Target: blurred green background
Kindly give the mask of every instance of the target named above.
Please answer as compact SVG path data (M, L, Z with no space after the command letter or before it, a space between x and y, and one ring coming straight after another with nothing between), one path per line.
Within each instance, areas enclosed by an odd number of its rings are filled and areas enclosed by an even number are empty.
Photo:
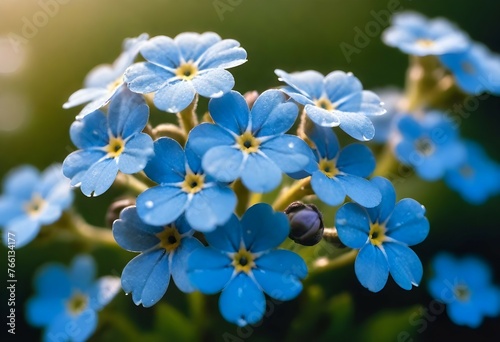
M380 13L395 5L400 10L417 10L430 17L444 16L455 22L474 39L482 42L500 53L499 2L490 0L461 1L451 0L430 1L364 0L343 1L337 0L186 0L182 1L162 0L135 1L131 0L0 0L0 60L0 177L19 164L30 163L42 170L53 162L61 162L74 148L69 139L68 129L80 107L63 111L62 105L72 93L80 88L87 72L97 64L112 62L120 52L123 39L147 32L150 36L161 35L173 36L185 31L215 31L223 38L235 38L248 51L248 63L231 70L236 80L235 89L241 92L252 90L262 91L280 85L273 71L278 68L291 72L312 69L325 73L335 70L352 71L367 89L403 85L408 58L396 49L385 46L380 39L380 33L373 35L362 49L347 60L339 47L343 43L354 45L357 30L365 31L366 23L375 22L374 12ZM487 319L478 331L453 325L444 313L427 319L418 308L428 308L432 300L427 293L425 276L420 288L405 292L390 281L384 290L376 295L359 286L351 265L317 279L324 289L324 297L306 294L299 300L277 306L275 312L259 326L239 334L237 327L224 323L215 309L211 314L209 323L217 326L207 340L222 341L233 336L235 341L299 340L306 337L317 338L329 329L331 338L381 341L396 341L401 330L417 341L481 337L484 341L500 335L498 321ZM441 182L427 183L409 176L397 184L398 198L413 197L427 207L432 232L425 242L414 248L426 267L434 254L445 249L460 255L468 253L478 254L492 263L496 284L500 283L500 250L499 197L491 199L483 206L470 206ZM41 240L17 251L18 304L17 339L38 340L39 331L26 325L22 316L23 303L32 293L32 276L37 267L48 261L58 261L68 264L73 254L86 249L76 243L51 245ZM478 109L460 123L461 135L478 141L496 161L500 161L499 137L500 99L491 97L481 101ZM167 307L146 309L134 306L130 298L119 293L110 310L132 318L142 332L151 333L157 328L153 322L154 313ZM87 199L76 190L76 205L93 224L104 225L105 206L121 193L113 190L97 199ZM135 254L122 251L117 252L99 248L89 250L99 261L99 274L120 274L123 267ZM308 302L324 307L325 313L336 309L344 314L311 315L307 324L298 325L297 313L312 309ZM186 306L183 295L171 286L161 303L174 303L183 310ZM13 34L22 37L13 55L6 40ZM94 340L98 341L116 338L112 331L99 331ZM165 341L177 341L165 324L159 323ZM334 213L333 209L324 213L327 223L332 223ZM0 306L6 312L6 292L2 291ZM170 119L167 114L156 114L155 120ZM211 296L208 303L214 305L217 297ZM350 302L355 310L350 317ZM378 23L380 30L389 25ZM373 316L384 310L386 315ZM367 332L359 334L360 326ZM341 294L348 291L352 297Z

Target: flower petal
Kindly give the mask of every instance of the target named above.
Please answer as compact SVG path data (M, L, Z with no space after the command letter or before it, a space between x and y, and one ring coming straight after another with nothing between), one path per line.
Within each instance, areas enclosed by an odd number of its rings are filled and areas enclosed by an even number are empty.
M202 123L191 130L189 134L188 141L186 144L186 154L188 149L189 150L193 151L198 157L202 158L205 153L210 149L217 146L224 145L233 145L235 142L235 138L228 132L220 126L214 124L206 123Z
M118 171L118 166L116 160L113 158L108 158L99 161L91 166L85 173L82 179L81 183L81 187L82 193L89 197L99 196L110 188L114 181L117 175Z
M280 184L282 177L280 168L270 159L262 153L250 153L241 173L241 179L244 185L251 191L259 193L266 193L276 188Z
M98 279L89 290L89 307L95 310L100 310L110 302L121 289L121 283L119 277L111 276L105 276Z
M107 154L103 150L91 149L86 150L78 150L73 152L66 157L63 163L63 175L71 179L70 186L80 186L85 175L89 168L103 158Z
M121 211L119 219L114 221L113 226L113 236L117 243L123 248L129 251L137 252L146 251L159 243L160 241L156 234L162 231L164 227L158 226L154 226L148 225L142 221L139 217L135 206L130 206Z
M310 104L305 104L305 111L309 118L316 124L323 127L335 127L340 125L340 120L337 114L338 110L333 112Z
M153 140L148 134L140 133L135 135L126 142L123 152L118 158L118 167L120 171L126 174L132 174L143 170L146 166L149 160L154 154Z
M370 140L374 137L375 131L373 124L369 118L363 114L357 113L347 112L343 112L339 110L334 112L340 122L340 128L349 135L354 138L361 141L366 141Z
M316 124L306 126L306 133L308 137L312 140L318 152L320 157L330 160L334 159L337 155L340 148L339 143L337 137L333 131L330 127L323 127Z
M169 83L159 88L155 94L153 101L156 107L161 110L172 113L176 113L181 111L185 109L190 105L193 100L196 93L192 83L189 81L180 80L175 82Z
M124 79L129 89L135 93L146 94L158 91L162 87L171 79L176 76L174 73L154 64L146 62L140 62L129 67L124 74Z
M370 222L367 213L364 208L357 204L353 203L344 204L337 212L335 219L335 227L337 230L338 235L342 243L351 248L362 248L367 242L370 229Z
M88 340L97 327L98 319L96 312L88 307L87 309L75 316L72 315L67 312L64 312L56 317L56 319L51 322L45 330L44 335L44 341L51 341L63 338L66 341L82 342Z
M387 230L386 235L396 240L404 243L410 246L420 243L426 238L429 232L429 223L425 215L425 208L418 202L412 199L406 198L397 203L386 225Z
M250 116L251 120L251 129L255 137L274 136L284 133L290 129L296 120L298 113L298 107L292 102L287 102L284 93L278 90L267 90L260 95L255 102L252 108Z
M186 169L185 171L186 160L184 151L177 141L170 138L160 138L154 142L154 157L149 161L144 170L147 176L154 181L160 184L175 183L182 182L185 177Z
M91 286L95 278L96 274L96 265L94 259L88 255L83 254L75 257L72 261L71 268L70 266L69 274L73 288L76 288L86 293Z
M333 103L340 105L344 103L353 97L357 95L361 95L362 85L358 78L357 78L351 73L346 73L342 71L334 71L325 76L324 82L324 87L329 100Z
M217 249L227 252L231 253L236 252L239 250L242 240L241 233L241 226L240 222L237 217L233 214L226 223L218 226L214 231L205 233L205 237L209 245Z
M358 279L362 285L372 292L379 292L385 285L387 281L389 273L389 265L386 257L381 250L370 243L367 243L359 252L355 261L355 272Z
M74 121L70 128L70 136L72 141L78 148L82 149L94 147L105 147L109 142L108 128L106 116L102 111L94 111L80 120Z
M307 266L301 256L291 251L282 249L277 249L263 254L258 258L255 261L257 268L266 271L281 273L285 273L296 277L302 279L306 277L308 272Z
M161 226L169 224L173 222L183 213L188 201L187 193L177 186L161 185L148 189L138 196L137 201L137 210L141 219L148 224L156 226Z
M179 50L181 55L185 61L195 61L209 48L221 40L220 36L213 32L205 32L201 34L192 32L184 32L177 35L174 39L174 41L177 46Z
M16 243L16 248L20 248L24 246L30 242L35 239L39 232L41 227L41 223L37 219L30 216L20 216L10 221L3 231L3 240L5 245L8 245L9 239L12 235L9 236L9 233L15 235Z
M266 141L260 146L260 151L268 157L286 173L291 173L301 171L306 167L314 156L309 146L301 139L296 136L284 134Z
M381 194L382 199L380 203L377 207L373 208L367 208L370 218L373 223L377 222L382 223L386 222L386 221L391 214L395 206L396 194L393 186L391 182L385 178L381 177L374 177L371 181L379 190Z
M188 260L191 254L196 250L200 248L203 248L203 244L197 239L192 237L183 237L180 244L175 251L172 252L171 263L171 271L172 277L176 285L181 291L186 293L193 292L195 289L191 283L188 277Z
M375 159L372 152L367 146L356 143L347 146L341 150L337 163L337 168L344 173L350 174L356 176L363 177L367 177L374 171L375 167Z
M404 289L409 290L414 286L418 286L422 278L423 272L423 267L417 255L411 249L404 245L398 243L386 242L383 245L387 256L387 260L389 264L390 273L398 285Z
M204 97L213 98L217 98L230 91L234 86L235 81L231 73L223 69L216 68L218 69L211 69L201 72L195 77L192 79L192 83L197 93Z
M65 301L63 298L52 298L44 296L40 296L32 298L27 301L26 306L26 318L30 325L37 327L43 327L49 325L56 317L62 313L67 309Z
M220 182L231 182L238 178L242 172L242 171L245 166L244 159L244 155L242 151L233 147L223 145L221 146L217 146L207 151L202 160L202 166L206 173L213 177Z
M327 204L333 206L339 205L343 203L345 199L346 193L342 185L336 177L331 178L327 176L322 172L318 170L312 174L311 179L311 186L314 192L318 197L322 201Z
M123 88L110 102L108 114L108 122L110 130L114 137L118 137L127 138L134 134L141 132L147 124L149 116L149 107L147 106L143 96L133 93L126 88Z
M279 78L279 80L284 82L310 98L314 99L318 99L322 96L323 92L324 83L323 82L324 76L317 71L309 70L301 72L287 73L284 71L276 68L275 73Z
M160 66L164 66L170 68L177 68L180 64L181 58L179 49L175 41L169 37L163 36L157 36L152 38L148 41L142 45L140 52L145 59L150 62Z
M213 248L210 247L206 248L200 248L193 251L188 260L187 273L190 283L201 292L205 294L214 294L219 292L225 287L232 277L234 270L234 266L231 265L231 259L224 253Z
M30 165L25 165L14 168L10 171L4 178L2 186L3 186L4 194L20 199L25 200L31 199L34 190L38 184L40 180L40 174L38 170L34 167Z
M370 208L375 207L380 204L381 200L381 195L379 190L374 184L367 180L363 178L357 176L346 174L340 174L336 176L338 180L342 185L347 195L354 201L366 208Z
M209 102L209 112L214 122L218 125L233 132L237 135L239 135L245 132L249 123L250 113L248 106L243 96L239 92L231 91L220 97L211 99Z
M245 50L241 47L238 41L231 39L225 39L216 43L206 50L206 52L198 59L201 61L199 65L201 69L216 68L223 68L225 69L234 67L243 64L246 60L247 55Z

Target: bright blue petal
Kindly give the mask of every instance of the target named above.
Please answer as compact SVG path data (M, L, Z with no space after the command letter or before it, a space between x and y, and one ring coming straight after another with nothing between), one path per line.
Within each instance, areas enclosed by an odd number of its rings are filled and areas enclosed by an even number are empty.
M105 147L109 142L108 125L106 115L100 111L95 111L85 117L81 120L74 121L70 128L70 134L71 140L77 147L81 149L95 147Z
M219 97L228 92L233 88L235 82L233 77L231 73L223 69L209 69L209 70L201 72L194 78L192 79L192 83L196 92L202 96L210 98L214 98Z
M56 205L65 210L73 202L73 194L70 188L70 182L62 173L62 164L53 164L45 169L42 175L40 182L37 186L37 192L48 202L52 205Z
M70 279L73 287L86 292L90 287L95 278L96 272L96 267L94 259L89 255L78 255L73 259L69 273Z
M70 186L80 186L87 172L91 166L95 164L105 156L106 152L99 150L89 149L91 150L78 150L73 152L66 157L63 163L63 174L67 177L71 179Z
M396 240L404 243L410 246L420 243L426 238L429 232L429 223L425 215L425 208L418 202L412 199L406 198L397 203L386 225L387 230L386 235Z
M368 242L359 252L355 261L355 272L358 279L362 285L372 292L379 292L385 285L387 281L389 273L389 265L386 257L380 249Z
M326 175L322 172L318 170L312 174L311 179L311 185L314 192L318 197L322 201L327 204L333 206L339 205L343 203L345 199L346 193L342 185L336 177L331 178Z
M226 320L239 326L244 326L248 324L254 324L258 322L262 319L265 310L266 304L265 296L250 277L244 273L239 273L227 286L223 291L219 299L219 308L222 315Z
M458 325L466 325L472 328L476 328L479 327L483 319L483 315L476 307L471 301L463 302L456 301L447 305L447 313L451 321Z
M215 123L239 135L246 131L249 122L250 112L247 104L243 96L239 92L231 91L219 98L211 99L209 103L209 111L211 116Z
M193 100L196 93L192 83L188 81L181 80L176 82L166 84L159 89L155 94L153 101L156 107L161 110L172 113L176 113L181 111L185 109L190 105Z
M298 108L294 103L286 101L286 98L284 93L278 90L267 90L260 95L255 102L252 108L250 116L251 120L251 129L254 135L258 137L273 136L284 133L290 129L296 120L298 113Z
M155 64L160 66L164 66L170 68L177 68L180 64L180 54L179 50L175 41L169 37L163 36L157 36L152 38L142 46L140 51L143 57L148 61Z
M65 300L62 298L56 298L44 297L40 296L29 299L26 304L26 318L29 324L36 327L42 327L50 324L56 317L62 313L67 309Z
M144 170L147 176L159 184L174 183L182 182L185 177L185 167L186 161L184 151L178 142L170 138L160 138L154 142L154 156L148 163Z
M168 224L173 222L183 213L188 201L188 195L180 187L164 185L166 186L158 186L148 189L138 196L137 201L137 210L140 217L143 221L151 225L160 226Z
M293 100L298 103L304 105L314 105L314 101L306 94L304 94L301 92L292 87L288 86L285 86L279 89L283 92Z
M338 236L342 243L351 248L362 248L367 242L370 229L370 224L368 216L364 208L357 204L353 203L348 203L344 205L337 211L335 219L335 227L337 230Z
M216 226L224 223L230 218L236 206L237 200L236 196L232 190L226 186L220 186L214 183L212 186L205 188L201 191L195 194L186 209L185 217L193 229L203 232L211 231L215 229Z
M244 160L244 155L242 151L233 147L223 145L221 146L217 146L207 151L202 160L202 166L206 173L210 175L220 182L229 182L233 181L239 177L245 165Z
M362 113L366 115L374 115L378 116L386 113L388 111L384 108L384 104L381 100L378 95L370 91L364 91L362 93L361 102L359 110Z
M382 244L386 253L391 275L399 286L406 290L410 290L413 286L411 285L418 286L422 278L423 272L422 264L416 254L411 249L404 245L398 243L386 242Z
M26 215L25 209L24 211L23 205L24 201L19 200L15 200L6 196L2 196L0 199L0 226L4 227L12 220L18 217Z
M241 173L241 179L244 185L251 191L259 193L266 193L276 188L280 184L282 177L280 168L273 161L263 154L257 153L250 153Z
M151 307L161 299L167 290L170 280L170 275L171 271L169 265L169 258L164 249L155 249L139 255L138 255L127 264L123 270L122 277L122 286L125 293L132 293L132 299L137 306L141 304L145 307Z
M309 118L316 124L323 127L335 127L340 125L340 120L338 114L337 116L338 111L333 112L316 106L311 104L305 104L305 111Z
M214 231L205 233L205 237L209 245L219 250L231 253L236 252L239 250L242 241L241 232L241 224L236 215L232 215L229 220L225 223L217 227Z
M381 194L382 199L380 203L377 207L373 208L367 208L370 218L373 223L377 222L384 223L388 218L391 214L395 206L396 200L396 194L393 186L391 182L385 178L381 177L374 177L371 181L379 190Z
M76 316L71 315L67 312L58 316L46 329L44 335L44 341L50 341L59 340L62 338L66 341L68 340L74 342L85 342L93 333L97 329L98 317L95 311L91 309L87 309Z
M148 225L142 221L139 217L135 206L125 208L121 211L119 219L114 221L113 226L113 236L117 243L123 248L129 251L139 252L147 250L158 244L160 241L156 234L162 231L164 227L158 226L154 226Z
M172 252L171 261L171 271L172 277L176 285L181 291L186 293L191 292L195 290L188 277L188 260L192 253L199 248L203 248L203 244L195 238L191 237L183 237L180 244L175 251Z
M347 174L340 174L336 176L338 180L342 185L347 195L354 201L366 208L371 208L375 207L381 203L381 196L380 192L376 186L369 181L365 179L360 177Z
M375 130L373 124L369 118L363 114L357 113L348 112L344 112L337 110L333 112L338 118L340 122L340 128L349 135L354 138L360 141L367 141L372 139L375 133Z
M356 143L347 146L341 151L338 159L336 165L341 172L361 177L367 177L374 171L375 167L375 159L372 152L367 146Z
M181 55L185 61L195 61L211 46L222 40L218 34L211 32L205 32L201 34L196 33L192 32L184 32L177 35L174 39L174 41L177 46L179 50Z
M143 97L132 92L126 88L120 91L113 98L109 105L108 118L108 125L114 137L118 137L127 138L133 134L141 132L147 124L149 116L149 109Z
M141 94L146 94L155 92L166 84L170 78L176 77L174 73L154 64L146 62L142 62L134 64L124 72L124 79L127 84L127 87L132 91Z
M119 277L109 276L105 276L98 279L89 290L89 307L95 310L100 310L110 302L116 295L121 289L121 283Z
M324 127L313 124L315 125L306 126L306 133L309 138L314 142L315 146L318 151L321 158L325 158L329 160L334 159L337 155L340 149L338 140L335 134L332 129L328 127Z
M24 246L30 242L35 239L39 232L41 227L41 223L36 218L29 216L20 216L15 218L9 222L3 231L3 240L5 245L9 244L8 243L9 233L15 234L16 244L16 248L20 248Z
M143 170L146 166L149 160L154 154L153 140L150 136L144 133L140 133L135 135L129 140L126 143L122 153L118 158L118 167L120 171L126 174L132 174Z
M3 188L4 194L20 199L31 199L33 192L37 185L40 179L40 175L37 169L33 167L28 165L24 165L13 169L6 175L3 181Z
M462 271L462 276L464 280L471 289L482 289L490 284L492 280L492 271L488 264L487 264L482 260L476 257L472 256L466 256L461 260L460 264L460 268Z
M38 270L35 276L34 287L37 293L44 297L55 298L61 298L65 299L70 297L72 289L70 278L68 272L65 267L59 264L51 263L43 266Z
M210 248L200 248L195 250L188 259L187 272L189 280L194 287L204 294L214 294L220 292L230 280L234 271L234 266L231 265L232 260L224 253L209 247Z
M241 219L242 233L243 239L246 249L254 253L265 251L276 247L285 240L289 233L289 222L285 214L281 212L274 212L271 206L265 203L260 203L252 206L245 212Z
M118 171L118 166L116 160L113 158L108 158L99 161L91 166L87 171L83 177L81 181L81 189L82 193L89 197L99 196L110 188L114 181L117 175Z
M46 203L42 210L37 213L36 217L32 218L35 220L41 225L48 225L53 223L59 219L61 217L62 213L62 209L59 205L48 202L46 202Z
M397 124L397 126L399 130L403 136L404 139L412 140L417 139L423 134L423 131L421 125L411 116L407 115L400 118Z
M334 71L325 76L324 83L325 91L330 101L335 104L343 104L351 99L357 95L361 95L362 87L361 82L351 73L346 73L342 71Z
M200 69L217 68L231 68L243 64L246 60L247 55L245 50L241 47L238 41L231 39L224 39L207 49L205 53L199 58L200 62L199 66Z
M278 300L285 301L293 299L299 295L303 287L299 279L295 276L288 273L282 273L267 271L257 269L252 272L255 279L264 292L266 293L271 297Z
M279 80L286 83L297 90L301 93L313 99L318 99L322 96L323 92L324 82L323 80L324 76L318 72L311 70L300 72L296 72L288 74L282 70L276 69L275 73L279 78Z
M235 144L235 138L223 128L217 125L208 123L202 123L191 130L189 134L188 141L186 145L186 150L190 149L201 158L207 151L213 147L223 145L229 146Z
M314 157L314 156L309 146L301 139L296 136L285 134L266 141L260 146L260 151L268 157L286 173L291 173L300 171L304 169Z
M308 272L307 266L301 256L295 253L288 250L276 249L263 254L255 260L257 268L266 271L281 273L292 275L298 278L302 279L306 277Z

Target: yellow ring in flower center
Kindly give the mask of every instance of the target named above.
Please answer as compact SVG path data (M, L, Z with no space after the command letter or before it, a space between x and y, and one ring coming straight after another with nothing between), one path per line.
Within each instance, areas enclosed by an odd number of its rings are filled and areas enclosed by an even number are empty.
M240 149L245 152L249 153L253 153L258 151L259 150L260 142L258 139L253 136L251 132L247 131L240 136L236 138L236 141Z
M161 232L156 234L156 235L160 240L160 246L166 250L167 252L171 252L178 248L181 242L181 237L177 229L169 226L168 226Z
M194 78L197 74L198 73L198 69L195 64L191 63L192 62L188 62L180 65L175 71L176 76L184 80L190 80Z
M242 247L233 257L233 260L232 265L234 266L237 273L242 272L244 272L248 274L251 270L253 268L256 266L254 260L255 258L253 254Z
M108 154L109 157L113 157L114 158L119 156L123 152L125 143L123 139L121 138L117 138L114 137L110 138L109 142L105 149Z
M108 84L107 88L110 93L120 86L124 82L123 79L123 75L120 75L117 79L112 82Z
M320 160L319 165L319 170L324 173L324 174L330 178L332 178L341 172L336 168L335 160L329 160L324 158Z
M40 194L36 193L34 193L30 201L25 203L24 205L24 209L27 214L31 216L35 216L36 215L42 210L46 203L46 201L42 198Z
M369 238L372 245L379 246L386 240L386 230L385 226L378 223L377 223L370 224Z
M79 314L85 310L88 304L88 296L87 296L82 293L77 291L72 296L68 301L66 304L71 315L77 315Z
M419 39L418 41L417 39L417 44L423 47L430 47L434 45L435 45L435 41L434 41L430 39Z
M204 183L204 181L205 175L201 174L196 174L188 172L186 175L181 187L184 192L191 193L193 194L198 192L202 190Z
M335 108L335 107L329 99L323 97L315 101L316 106L326 110L329 111L334 110Z

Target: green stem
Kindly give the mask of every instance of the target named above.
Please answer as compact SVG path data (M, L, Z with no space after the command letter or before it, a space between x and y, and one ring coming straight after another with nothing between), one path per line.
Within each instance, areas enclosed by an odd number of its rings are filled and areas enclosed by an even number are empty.
M188 294L188 304L192 319L193 323L193 326L197 327L198 340L202 340L202 337L208 326L209 322L205 313L205 297L200 291L196 291Z
M198 124L198 120L196 115L196 111L198 99L198 95L196 94L193 100L190 105L183 110L176 114L178 118L180 127L184 132L186 139L192 128L193 128Z
M283 190L278 197L274 202L272 206L275 211L284 211L289 204L295 201L301 200L305 196L313 194L312 189L310 185L310 176L303 179L296 181L289 187Z
M78 214L74 212L66 212L64 215L64 219L65 219L72 233L79 238L84 240L93 244L97 243L110 246L116 247L118 246L114 238L111 230L107 228L97 227L92 225L88 223Z
M386 144L383 148L382 152L378 155L376 167L373 173L374 176L380 176L387 177L396 166L398 162L394 155L394 153L390 144Z
M102 325L109 324L113 329L118 331L122 333L122 336L127 338L127 340L134 341L140 341L144 339L141 333L128 319L118 312L114 311L113 313L104 311L100 315L100 324Z
M237 205L235 211L237 215L241 217L244 213L248 207L251 196L251 194L249 190L244 186L240 179L237 179L233 184L233 189L238 199Z
M317 259L313 264L309 272L310 277L330 270L337 269L352 263L356 258L359 251L358 249L353 249L333 259L323 258Z

